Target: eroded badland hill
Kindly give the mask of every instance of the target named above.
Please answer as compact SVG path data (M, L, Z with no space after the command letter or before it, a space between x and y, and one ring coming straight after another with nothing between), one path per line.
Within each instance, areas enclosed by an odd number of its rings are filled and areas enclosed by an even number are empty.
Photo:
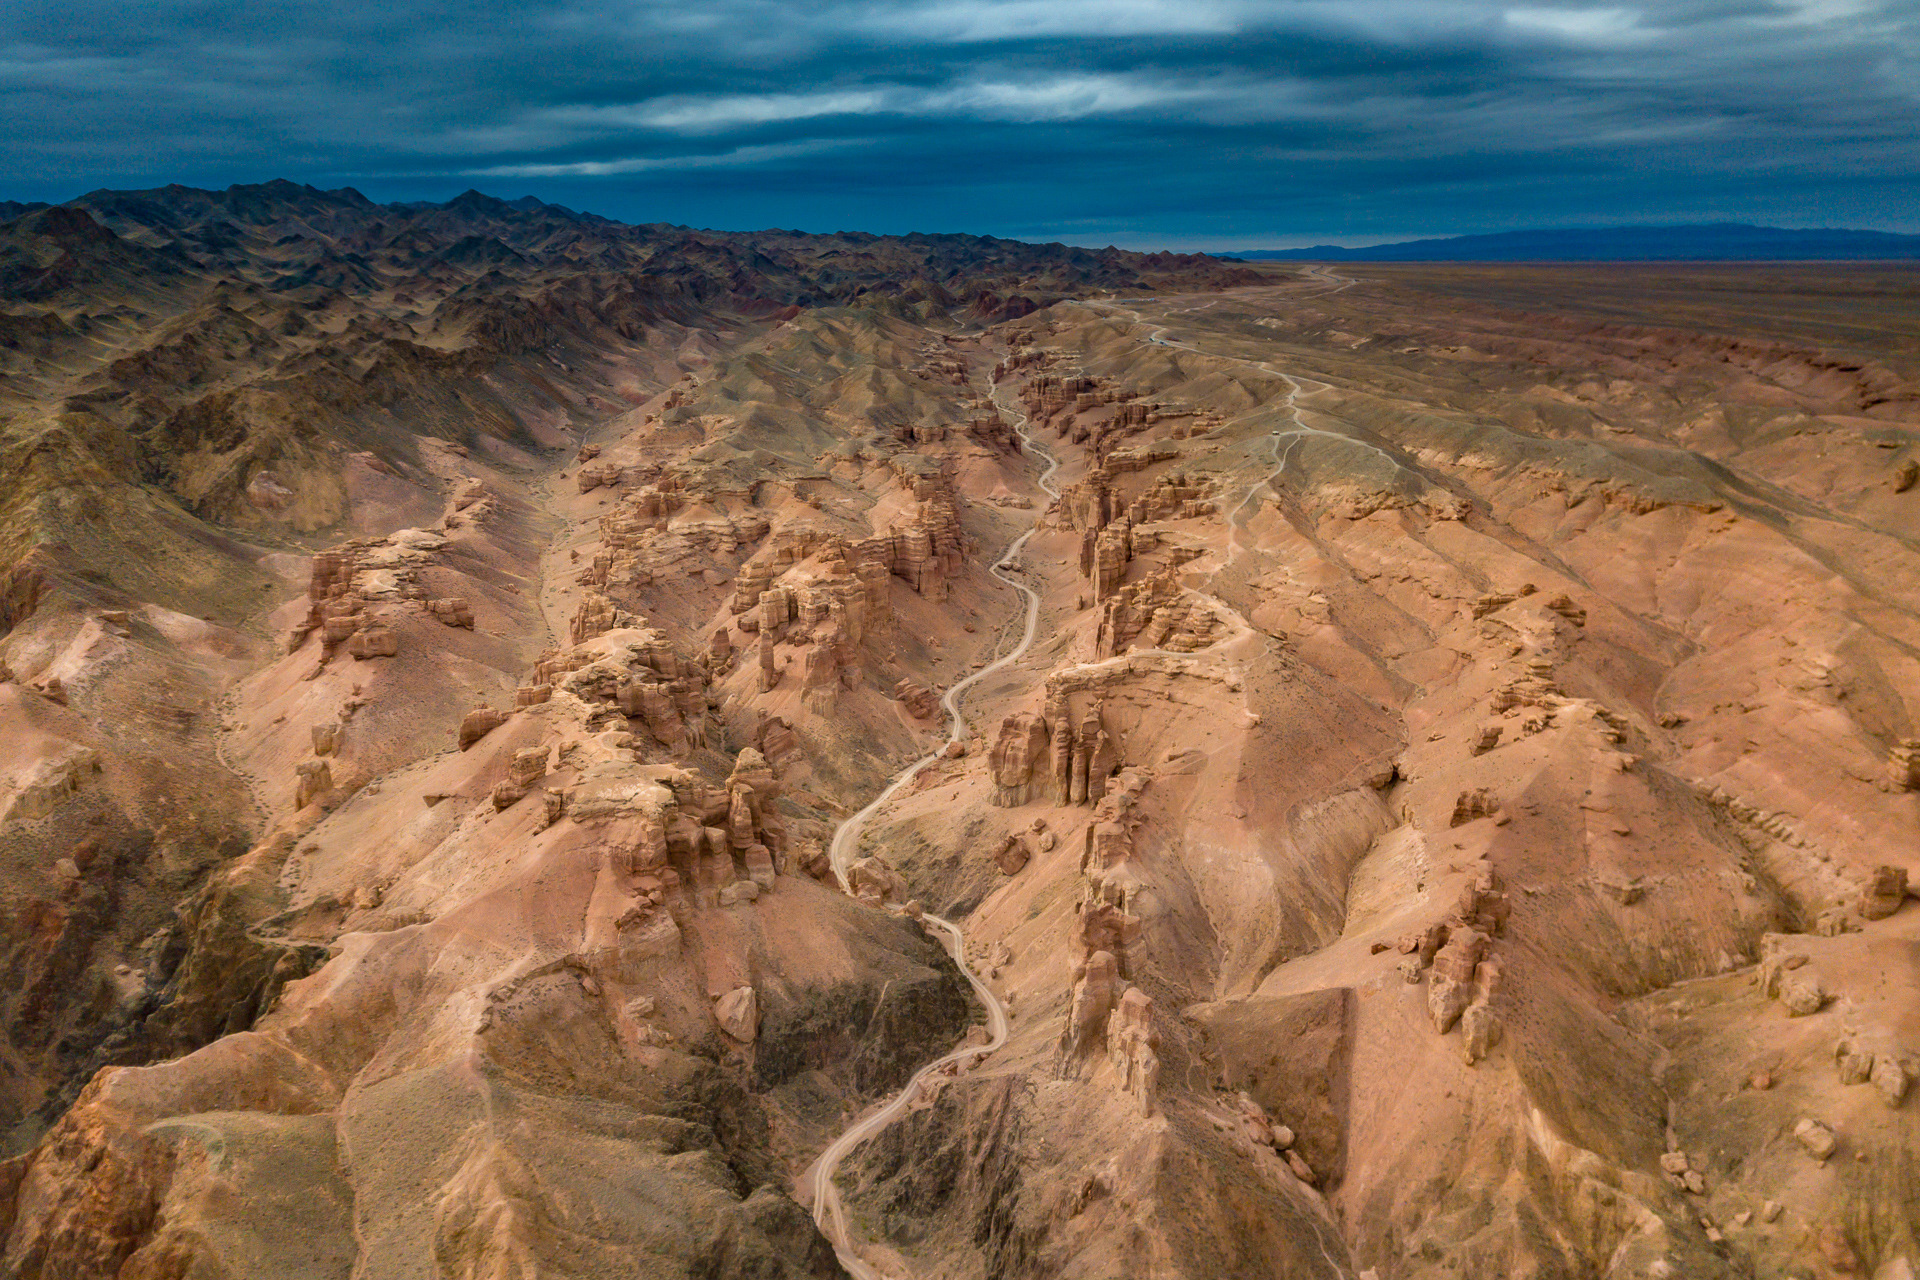
M1920 1259L1920 1142L1910 1085L1920 1066L1920 524L1920 297L1912 267L1269 267L961 237L734 235L637 226L478 196L407 209L278 182L224 191L101 192L0 226L0 937L11 979L0 993L0 1271L27 1278L738 1277L1908 1277Z

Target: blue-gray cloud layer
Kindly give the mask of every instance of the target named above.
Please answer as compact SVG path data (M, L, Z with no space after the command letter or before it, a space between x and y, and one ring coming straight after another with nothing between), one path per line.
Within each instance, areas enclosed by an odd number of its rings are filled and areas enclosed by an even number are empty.
M1920 8L1911 0L1663 0L1615 7L1479 0L932 0L928 3L596 0L406 0L238 6L199 0L15 0L0 56L0 172L14 176L0 197L62 199L89 187L293 178L326 186L355 184L377 198L444 197L471 185L506 196L525 192L618 217L743 228L972 230L1091 243L1223 246L1653 220L1734 219L1920 231Z

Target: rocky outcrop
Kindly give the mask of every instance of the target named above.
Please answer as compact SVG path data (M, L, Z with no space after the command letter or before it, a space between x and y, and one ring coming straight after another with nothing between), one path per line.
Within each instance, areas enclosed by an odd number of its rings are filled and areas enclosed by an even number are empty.
M1475 972L1485 953L1487 938L1471 927L1454 930L1434 957L1428 995L1429 1010L1436 1030L1443 1035L1450 1031L1472 1000Z
M906 884L897 873L882 860L876 857L868 857L853 861L847 868L847 888L856 898L877 903L904 902L907 897Z
M916 592L936 602L945 600L948 580L962 569L970 545L961 526L951 480L936 462L918 455L906 454L891 457L889 464L916 503L909 518L893 531L855 544L854 560L884 565L890 574L904 579Z
M1764 996L1779 1000L1790 1017L1805 1017L1820 1012L1831 998L1817 969L1809 968L1809 957L1802 952L1794 951L1779 935L1771 935L1762 941L1764 954L1757 975Z
M1028 713L1017 713L1004 718L997 739L990 751L989 761L994 784L992 803L1004 807L1016 807L1034 800L1045 783L1047 767L1050 756L1049 731L1045 716Z
M1104 1048L1107 1040L1107 1023L1125 985L1120 979L1117 959L1110 951L1098 950L1089 954L1075 966L1071 1003L1061 1043L1061 1051L1070 1071L1072 1064L1096 1048Z
M1097 701L1089 703L1079 720L1077 728L1070 734L1064 730L1070 719L1064 695L1056 713L1050 715L1056 743L1063 741L1070 747L1064 760L1057 744L1053 755L1056 768L1065 765L1053 778L1057 801L1073 804L1097 804L1105 793L1108 780L1121 763L1119 744L1104 726ZM1050 690L1048 711L1055 712L1054 699Z
M579 470L577 476L577 487L579 492L584 494L602 487L614 488L619 486L624 474L624 468L615 464L608 463L596 465L583 465Z
M676 515L694 504L707 505L728 496L717 485L685 474L667 472L642 487L624 490L614 508L599 519L600 548L576 580L622 602L637 600L640 592L655 584L699 576L767 538L772 526L762 514L750 512L734 516L695 519ZM618 484L619 468L601 468L600 477L611 471L616 479L595 478L593 485ZM581 481L585 487L592 469L582 468Z
M306 808L310 804L328 797L332 792L334 784L330 766L326 760L303 761L296 766L296 783L293 807L297 810Z
M1436 1031L1443 1036L1460 1027L1462 1054L1469 1065L1484 1059L1503 1039L1504 1024L1497 1010L1502 964L1492 953L1492 940L1504 933L1512 907L1490 865L1478 867L1462 890L1454 911L1445 919L1400 939L1397 949L1407 957L1399 971L1409 984L1428 978L1427 1007Z
M355 660L364 660L377 657L391 657L397 655L399 648L398 636L391 627L381 622L367 622L360 626L347 640L347 650Z
M933 691L910 680L903 679L895 684L894 697L914 718L924 720L933 718L939 712L939 698Z
M0 810L0 820L18 819L31 822L49 817L83 790L102 770L99 753L92 748L74 745L38 762L21 776L11 779L12 793Z
M1484 818L1495 816L1499 812L1500 804L1498 797L1490 790L1485 788L1477 788L1470 791L1462 791L1456 799L1448 825L1455 827Z
M1920 739L1907 738L1899 741L1889 752L1887 768L1888 780L1893 789L1901 791L1920 790Z
M603 594L589 594L581 600L569 625L569 640L572 645L578 646L609 631L634 625L639 620Z
M294 653L316 632L321 638L323 663L343 646L356 661L397 655L400 643L391 621L406 612L428 615L450 625L471 629L475 623L470 604L461 597L431 597L421 575L447 545L446 536L429 530L403 529L385 538L355 540L314 556L308 590L309 612L288 634L287 650Z
M802 743L792 727L784 718L761 713L754 732L754 743L776 775L804 758Z
M514 753L509 763L507 778L492 789L491 802L496 810L504 810L524 799L534 787L547 774L550 752L548 746L523 748Z
M1111 657L1133 648L1188 653L1205 649L1222 637L1226 628L1210 604L1183 591L1177 583L1174 569L1168 566L1137 582L1126 584L1101 600L1101 615L1094 648L1097 658Z
M1194 473L1178 472L1158 477L1125 506L1125 519L1135 526L1157 521L1197 519L1216 514L1218 509L1212 498L1217 483ZM1178 457L1178 451L1170 449L1145 449L1130 453L1110 455L1106 467L1115 473L1138 469Z
M1054 516L1063 528L1083 533L1083 575L1087 573L1084 560L1087 534L1096 534L1113 520L1118 512L1110 473L1104 467L1093 467L1084 478L1063 488L1054 508Z
M434 598L426 601L428 612L439 621L448 626L472 630L475 626L475 618L470 601L461 597Z
M1022 389L1021 398L1030 416L1044 423L1073 408L1090 408L1099 403L1098 382L1090 377L1043 374L1028 379ZM1083 404L1079 399L1083 396L1089 397Z
M714 733L708 700L711 675L704 661L681 654L663 632L621 614L612 620L623 625L607 630L576 624L576 632L592 632L591 636L563 650L548 650L536 662L532 683L521 690L520 705L539 705L558 691L583 703L588 727L602 730L614 724L644 737L650 748L676 759L704 746Z
M1094 599L1103 600L1115 591L1124 578L1133 554L1133 532L1131 524L1123 520L1096 530L1089 529L1083 536L1080 559L1081 573L1091 581Z
M849 688L857 679L859 669L857 654L837 630L829 632L817 642L808 646L801 655L801 690L802 706L816 715L831 716L844 682Z
M1096 804L1106 792L1108 780L1123 763L1119 742L1103 725L1097 696L1079 695L1081 710L1074 715L1075 680L1057 673L1048 677L1046 705L1041 713L1015 713L1004 720L989 759L994 781L993 803L1005 806L1024 804L1043 797L1057 804Z
M894 622L887 586L890 571L877 553L838 539L807 534L782 538L742 568L727 606L738 613L733 626L755 637L759 692L767 692L779 684L783 665L778 652L782 644L797 650L790 662L800 670L803 706L816 715L832 716L841 690L859 688L872 668L890 652Z
M1118 1000L1107 1023L1107 1052L1121 1086L1133 1098L1142 1117L1153 1116L1157 1110L1160 1063L1156 1051L1160 1040L1153 1024L1153 1000L1138 987L1129 986Z
M507 713L483 706L468 713L462 720L457 733L459 750L465 751L494 729L505 723L508 718Z
M758 677L758 690L763 693L771 690L778 685L780 678L780 670L777 657L774 638L771 633L763 631L760 635L756 645Z

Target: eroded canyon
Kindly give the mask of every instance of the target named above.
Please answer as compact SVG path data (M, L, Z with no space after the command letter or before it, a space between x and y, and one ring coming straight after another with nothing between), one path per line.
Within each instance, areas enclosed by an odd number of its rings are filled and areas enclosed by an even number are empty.
M622 225L530 201L401 206L283 184L98 194L1 224L0 934L13 976L0 1005L0 1258L19 1277L785 1276L1046 1277L1911 1276L1920 1258L1920 1145L1910 1088L1920 1060L1920 484L1920 307L1910 267L1279 267L961 237L738 235Z

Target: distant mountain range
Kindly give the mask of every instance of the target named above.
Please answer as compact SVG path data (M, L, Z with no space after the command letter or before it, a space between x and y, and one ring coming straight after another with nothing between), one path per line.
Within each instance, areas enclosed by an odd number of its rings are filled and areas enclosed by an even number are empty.
M1747 261L1920 259L1920 236L1851 229L1786 229L1731 223L1521 231L1408 241L1357 248L1329 245L1283 250L1253 250L1217 255L1236 260L1346 261L1358 262L1608 261Z
M814 306L867 306L923 319L937 311L989 323L1031 313L1064 298L1168 288L1189 291L1263 282L1261 274L1205 254L1142 253L961 235L709 231L661 223L630 225L528 197L505 201L471 189L445 202L377 203L351 187L332 190L278 180L209 191L180 185L133 191L97 190L57 206L0 200L0 302L119 305L145 295L183 305L169 290L201 291L209 280L321 307L335 292L360 299L404 295L405 320L458 346L481 310L521 340L559 324L562 313L632 338L644 323L724 314L754 317ZM11 341L0 309L0 375Z

